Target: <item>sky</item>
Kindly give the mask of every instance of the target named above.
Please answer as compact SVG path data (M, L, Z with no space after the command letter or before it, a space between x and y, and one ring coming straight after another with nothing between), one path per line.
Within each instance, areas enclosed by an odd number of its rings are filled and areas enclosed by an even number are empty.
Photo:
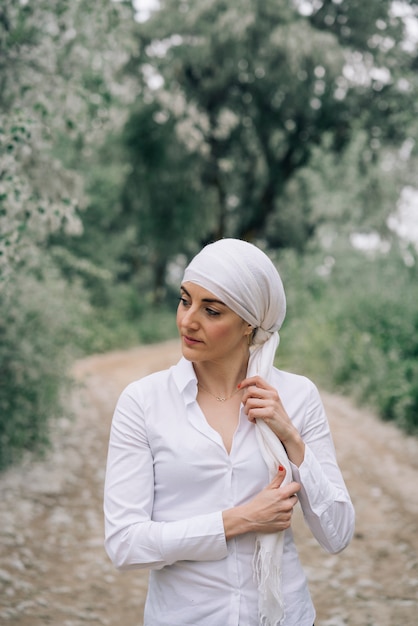
M135 19L139 22L143 22L147 20L150 14L153 9L158 9L159 4L158 0L133 0L133 5L135 9L136 13Z

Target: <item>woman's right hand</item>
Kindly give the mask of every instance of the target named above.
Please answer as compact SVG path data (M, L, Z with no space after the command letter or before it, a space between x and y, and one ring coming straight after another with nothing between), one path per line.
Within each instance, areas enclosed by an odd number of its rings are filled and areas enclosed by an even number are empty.
M273 533L285 530L290 527L293 509L298 500L296 493L301 489L300 483L292 482L282 487L286 472L285 468L279 466L278 472L271 482L249 502L243 505L224 511L223 516L225 535L227 540L235 536L249 532Z

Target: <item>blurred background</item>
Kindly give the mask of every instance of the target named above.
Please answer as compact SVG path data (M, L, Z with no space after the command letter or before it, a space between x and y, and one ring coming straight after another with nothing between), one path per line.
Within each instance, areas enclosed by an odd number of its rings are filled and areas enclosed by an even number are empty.
M48 443L51 419L62 414L71 363L82 356L176 337L175 312L179 282L186 263L204 244L222 237L239 237L257 244L272 256L283 278L288 298L288 316L282 331L278 366L309 375L321 387L346 393L409 433L417 433L418 413L418 2L413 0L366 2L359 0L138 0L134 3L105 0L1 0L0 19L0 469L17 461L24 450L39 450Z

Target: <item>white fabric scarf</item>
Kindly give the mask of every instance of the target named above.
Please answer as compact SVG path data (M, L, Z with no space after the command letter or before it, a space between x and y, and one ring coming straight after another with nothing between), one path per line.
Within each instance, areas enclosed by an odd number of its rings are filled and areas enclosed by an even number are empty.
M184 272L183 282L192 282L210 291L243 319L257 329L248 365L247 376L258 375L270 383L275 353L279 342L278 331L284 319L286 310L286 301L283 286L279 275L271 260L256 246L237 239L222 239L205 247L191 262ZM260 626L279 626L284 614L284 606L282 594L281 569L284 539L283 531L275 534L258 534L256 538L256 548L254 558L254 570L258 586ZM256 434L259 447L269 471L270 481L276 476L279 464L285 467L286 473L283 485L291 481L291 467L285 450L281 442L262 419L256 423Z
M284 605L282 595L281 565L284 541L284 536L282 532L267 534L258 534L256 540L256 551L254 557L254 566L258 584L260 626L278 626L284 614ZM286 452L281 442L262 419L256 421L256 431L257 439L260 450L269 470L270 481L277 475L278 463L285 467L286 472L283 485L290 483L292 476L292 472ZM270 374L273 363L275 352L279 343L279 336L276 331L261 347L256 347L250 358L248 369L248 376L258 375L270 383Z

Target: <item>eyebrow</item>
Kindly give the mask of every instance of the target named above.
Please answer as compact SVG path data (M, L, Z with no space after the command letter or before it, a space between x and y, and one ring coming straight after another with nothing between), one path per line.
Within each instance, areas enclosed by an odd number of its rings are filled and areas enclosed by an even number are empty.
M215 303L219 304L223 306L225 306L227 305L223 302L215 298L202 298L202 302L211 303ZM182 286L180 288L187 296L191 298L191 296L187 289Z

